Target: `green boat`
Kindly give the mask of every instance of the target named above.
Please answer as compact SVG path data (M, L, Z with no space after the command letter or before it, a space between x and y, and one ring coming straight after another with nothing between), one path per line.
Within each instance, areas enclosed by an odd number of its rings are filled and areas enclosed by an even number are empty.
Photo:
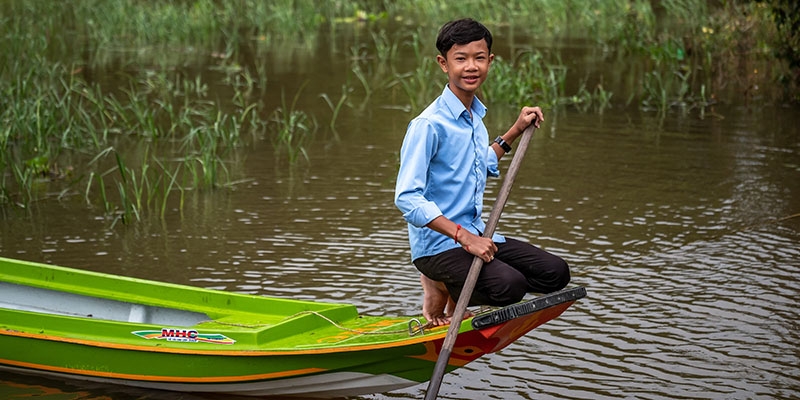
M241 294L137 279L5 258L0 258L0 370L172 391L265 396L337 397L386 392L429 381L448 328L423 329L424 321L419 318L360 315L353 305L303 301ZM486 354L501 350L523 335L559 315L587 292L578 286L478 315L463 321L447 367L448 373Z

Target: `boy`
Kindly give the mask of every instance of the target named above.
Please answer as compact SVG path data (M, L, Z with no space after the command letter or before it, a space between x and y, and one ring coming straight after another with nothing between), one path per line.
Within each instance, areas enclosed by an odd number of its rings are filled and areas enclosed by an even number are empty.
M409 124L401 150L401 159L395 193L395 203L408 223L412 261L421 274L420 278L424 293L423 314L430 324L437 326L451 323L448 315L459 296L474 257L481 257L484 263L469 304L503 306L520 301L527 292L549 293L564 288L570 280L569 268L564 260L524 242L496 234L490 239L481 236L486 226L481 216L487 175L499 176L498 160L511 150L510 146L530 123L537 127L544 120L540 107L523 107L516 121L508 131L489 145L488 133L482 120L487 110L475 93L487 77L494 56L491 52L492 36L486 27L471 18L447 22L440 30L436 44L438 51L437 62L449 80L441 95Z

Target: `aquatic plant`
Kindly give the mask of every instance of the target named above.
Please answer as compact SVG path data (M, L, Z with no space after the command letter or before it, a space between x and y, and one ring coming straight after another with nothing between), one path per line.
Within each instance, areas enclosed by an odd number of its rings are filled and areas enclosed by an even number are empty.
M121 210L121 220L125 223L141 219L142 213L151 209L143 206L152 203L158 189L171 190L179 183L196 188L211 188L224 185L231 179L223 159L225 153L240 146L242 132L261 130L266 123L257 115L258 103L246 103L250 85L236 86L233 113L222 112L223 105L204 100L208 86L199 76L186 78L180 74L168 74L162 71L145 70L125 88L109 91L98 84L88 84L78 73L84 67L70 68L40 56L21 58L10 65L18 71L13 80L0 83L2 93L0 119L6 123L0 133L0 203L25 205L50 192L35 188L60 185L59 181L69 178L64 187L72 187L76 183L64 172L78 169L77 179L88 179L83 195L89 196L99 187L105 210ZM67 156L73 152L84 153L105 148L115 148L118 175L98 172L99 164L95 161L75 167L73 163L81 161ZM157 153L163 140L162 151L178 143L185 155L184 168L179 165L170 171L171 185L160 183L165 172ZM126 167L124 153L140 138L156 145L141 161L141 171ZM116 186L118 196L109 197L105 184ZM162 165L161 172L153 174L157 165ZM144 200L145 192L151 198Z
M121 154L113 147L106 148L95 156L88 164L99 167L104 164L105 159L113 155L113 166L102 172L90 172L84 191L84 198L87 204L92 205L95 198L99 198L104 212L110 219L112 229L119 221L123 224L129 224L142 221L152 216L162 220L166 217L167 206L171 197L175 190L179 190L180 196L178 209L182 212L183 208L185 189L177 182L182 164L177 164L174 170L170 170L164 163L152 154L150 146L146 146L143 150L138 169L128 165ZM107 191L107 179L111 179L116 189L116 197L112 197ZM95 185L99 192L98 196L93 195Z
M343 84L342 87L340 96L335 105L331 98L325 93L321 94L320 96L332 111L332 115L331 119L329 123L329 127L334 134L336 130L335 124L342 109L347 103L348 95L352 90L347 84Z
M584 82L578 87L576 93L566 93L566 83L569 69L556 57L553 63L546 61L544 55L538 51L525 51L519 53L512 63L497 55L492 66L491 78L487 80L482 89L487 100L492 102L517 106L536 104L553 108L565 106L574 106L585 111L593 104L599 113L610 106L611 93L598 84L594 91L587 90Z
M375 50L376 57L376 61L379 66L387 66L396 61L399 53L400 43L394 40L388 36L385 30L381 30L377 33L373 32L371 34Z
M296 108L297 102L307 81L299 89L290 103L287 103L285 92L281 91L281 106L274 111L270 120L272 126L276 134L273 136L272 141L277 154L285 153L288 158L290 164L294 164L298 159L299 156L303 156L307 161L309 158L306 147L310 142L318 127L315 118L303 111Z
M639 85L637 91L642 109L654 110L661 114L672 108L684 112L689 109L701 109L709 99L732 98L736 97L748 99L767 86L766 76L770 75L770 70L782 68L777 64L769 62L770 52L765 40L775 35L769 21L769 10L765 3L755 2L727 2L720 6L712 7L702 0L671 0L660 3L663 23L655 24L655 11L648 6L631 9L616 40L623 45L613 46L615 52L632 56L646 56L637 77Z
M409 103L405 108L408 111L415 112L419 111L442 90L442 86L435 84L438 80L443 86L446 82L446 78L432 56L423 49L429 46L429 37L418 30L411 33L408 39L404 41L404 46L410 47L414 57L414 67L410 72L393 72L393 79L387 83L386 88L392 90L401 89Z
M409 103L407 109L412 112L420 111L441 90L441 85L435 85L434 82L441 81L443 86L446 81L435 61L432 59L421 60L418 66L409 72L396 74L396 79L388 86L391 88L398 85L406 95Z

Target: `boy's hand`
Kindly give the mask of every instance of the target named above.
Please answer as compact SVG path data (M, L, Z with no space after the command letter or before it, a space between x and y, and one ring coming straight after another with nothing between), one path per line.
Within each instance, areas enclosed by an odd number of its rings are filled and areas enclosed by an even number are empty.
M486 263L491 262L494 258L494 256L498 249L496 245L491 238L486 238L474 234L466 230L463 237L459 236L459 242L466 251L473 255L481 258Z
M532 125L538 129L544 120L543 113L540 107L523 107L516 121L501 138L508 144L511 145L518 137L522 135L526 128ZM491 144L499 160L506 152L501 146L497 145Z
M523 107L516 122L515 122L514 126L519 132L519 136L529 125L533 124L537 128L539 128L541 123L544 119L542 111L540 107Z

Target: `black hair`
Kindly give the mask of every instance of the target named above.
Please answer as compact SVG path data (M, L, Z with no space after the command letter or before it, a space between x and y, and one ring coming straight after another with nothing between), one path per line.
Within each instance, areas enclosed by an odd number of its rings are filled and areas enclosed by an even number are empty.
M490 31L482 24L470 18L461 19L450 21L443 25L439 32L436 42L436 46L442 56L446 57L446 53L455 45L464 45L478 40L485 39L490 53L492 45L492 36Z

